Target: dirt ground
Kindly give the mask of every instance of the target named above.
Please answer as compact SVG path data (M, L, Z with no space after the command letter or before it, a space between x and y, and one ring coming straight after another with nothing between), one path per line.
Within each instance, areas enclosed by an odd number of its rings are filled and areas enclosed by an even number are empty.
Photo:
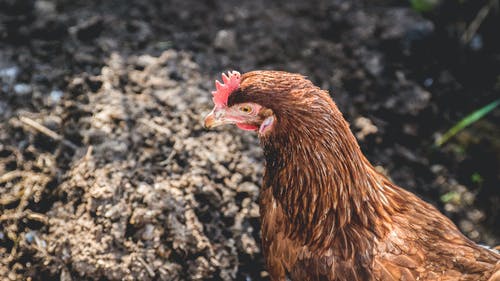
M207 132L202 126L203 116L210 111L213 82L223 70L279 69L302 73L330 92L344 113L368 158L399 184L439 207L473 240L491 246L500 244L500 129L500 113L498 109L464 131L441 148L434 147L434 140L462 117L500 96L500 44L494 40L500 16L493 10L468 43L459 43L460 35L487 1L449 1L424 17L411 9L406 1L263 1L193 1L136 1L0 0L0 280L267 280L260 250L258 195L264 163L256 135L229 127Z

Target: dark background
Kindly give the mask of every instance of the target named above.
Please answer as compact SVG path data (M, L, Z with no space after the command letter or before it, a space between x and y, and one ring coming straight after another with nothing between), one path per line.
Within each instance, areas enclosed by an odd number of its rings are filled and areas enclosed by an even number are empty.
M266 278L259 246L259 223L255 204L262 171L262 158L255 135L228 128L206 133L199 121L211 106L210 93L212 82L224 70L276 69L302 73L324 89L328 89L349 122L368 158L398 184L418 194L450 217L470 239L493 247L500 242L500 145L499 130L500 110L495 110L438 148L434 140L465 116L500 97L500 18L498 1L467 0L419 1L380 1L229 1L122 1L0 0L0 277L15 280L134 280L258 280ZM421 4L435 3L424 10Z

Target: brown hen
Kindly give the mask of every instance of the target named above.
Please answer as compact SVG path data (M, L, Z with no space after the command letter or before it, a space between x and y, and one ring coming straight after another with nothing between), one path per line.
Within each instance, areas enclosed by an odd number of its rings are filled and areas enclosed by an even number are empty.
M213 92L215 108L205 119L206 128L226 124L235 124L242 129L257 131L265 157L265 173L260 194L260 202L262 247L271 280L347 280L446 280L495 281L500 280L500 255L476 244L464 236L451 221L432 206L411 193L399 187L374 169L362 153L346 121L327 92L320 89L300 75L275 71L254 71L241 75L233 71L223 77L224 84L216 82L217 90Z

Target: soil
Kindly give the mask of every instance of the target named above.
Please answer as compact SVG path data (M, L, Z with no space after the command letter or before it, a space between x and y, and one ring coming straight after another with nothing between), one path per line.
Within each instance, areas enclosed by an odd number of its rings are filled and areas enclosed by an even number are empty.
M224 70L278 69L302 73L324 89L328 89L350 123L367 157L397 183L432 203L453 220L470 239L492 247L500 242L500 177L500 113L497 109L441 147L434 146L435 139L467 114L498 98L500 89L500 45L495 39L500 20L498 11L492 10L468 42L460 42L460 36L487 1L448 1L424 16L411 9L405 1L232 1L160 1L154 0L132 1L0 0L0 280L267 280L260 249L258 195L263 169L263 157L255 134L228 127L212 131L203 130L202 117L210 111L213 82Z

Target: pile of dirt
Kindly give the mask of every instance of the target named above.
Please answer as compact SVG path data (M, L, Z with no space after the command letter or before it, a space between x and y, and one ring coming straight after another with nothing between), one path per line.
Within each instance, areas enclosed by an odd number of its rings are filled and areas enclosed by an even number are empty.
M0 280L264 280L266 276L259 247L259 224L257 200L264 161L255 135L232 128L204 131L200 120L211 108L212 81L224 70L280 69L304 74L330 93L344 113L368 158L400 185L420 195L451 217L468 237L491 246L499 243L499 196L500 152L498 122L498 110L442 148L432 147L437 132L443 132L461 117L497 97L500 71L499 51L489 42L496 20L487 20L475 36L483 36L482 46L458 46L446 32L462 25L456 17L444 22L427 19L396 1L235 1L154 0L130 1L92 1L46 0L0 0ZM464 1L471 12L480 9L482 1ZM482 71L478 62L487 62L488 71Z
M187 54L168 50L159 57L146 55L123 58L117 54L112 55L98 76L90 78L101 85L99 89L86 97L84 102L74 102L75 96L61 102L73 104L79 110L67 110L64 122L55 115L20 117L19 125L25 125L21 120L31 120L43 126L78 128L79 137L86 148L77 148L75 159L55 190L43 190L52 187L50 173L8 173L1 178L8 183L4 195L22 193L22 200L34 200L26 204L36 204L37 193L52 192L51 197L54 203L47 212L40 213L20 208L6 209L1 218L11 222L2 233L18 243L3 250L16 246L15 255L1 254L9 263L16 261L11 258L26 259L32 265L27 268L15 262L10 269L2 268L2 276L19 279L29 276L36 279L42 276L67 280L72 275L93 279L126 280L175 280L215 278L225 280L235 280L239 267L246 263L258 265L257 226L259 213L256 201L261 170L258 145L253 137L243 138L226 132L205 132L200 119L210 110L210 97L205 84L208 79L202 76L198 67ZM48 153L34 153L33 157L51 167L56 160ZM86 87L86 82L76 79L68 87ZM17 154L16 147L3 147L3 154ZM49 141L42 131L34 131L35 137ZM43 231L33 227L33 221L43 224ZM17 229L20 223L31 229L25 232Z

